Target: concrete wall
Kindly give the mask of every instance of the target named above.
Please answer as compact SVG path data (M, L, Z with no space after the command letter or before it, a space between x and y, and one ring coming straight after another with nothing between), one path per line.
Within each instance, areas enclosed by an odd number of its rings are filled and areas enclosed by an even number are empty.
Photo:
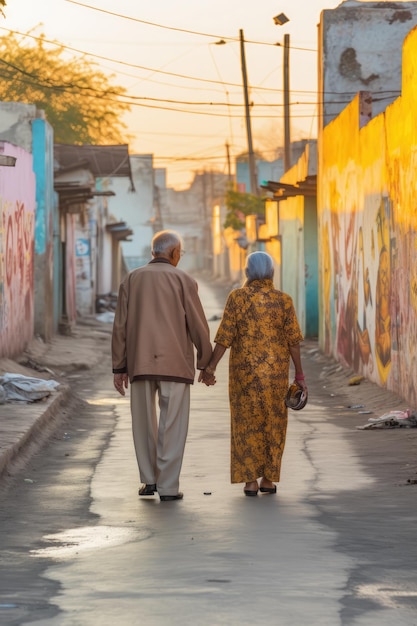
M86 204L86 211L76 215L75 234L76 288L77 315L86 316L96 313L96 297L117 290L122 278L120 264L121 258L119 241L113 239L112 235L106 231L106 227L109 222L108 199L104 196L96 196ZM96 190L106 192L108 179L96 179Z
M76 301L77 315L82 317L94 313L95 281L95 277L93 263L95 256L95 239L92 238L92 226L95 222L95 211L94 202L91 202L89 208L83 213L77 215L75 223L75 244L76 282Z
M38 117L43 117L42 111L37 110L36 105L13 102L0 102L0 138L3 140L21 147L31 154L33 145L32 128L32 121Z
M213 261L213 269L212 267L213 278L224 280L229 280L230 276L229 257L228 250L223 232L223 226L227 210L225 204L218 204L213 207L212 214L212 227L211 225L213 253L212 251Z
M144 264L150 259L150 244L153 234L154 202L154 186L153 159L152 155L130 155L132 176L135 190L131 191L131 181L127 178L110 178L108 188L117 195L108 199L109 212L118 220L125 221L133 231L130 242L122 242L123 255L130 269Z
M401 89L401 52L404 39L417 23L417 2L359 2L348 0L335 9L322 11L319 29L319 89L318 97L320 109L319 118L325 126L339 114L361 89L369 91L373 94L373 114L378 115L398 96Z
M113 238L110 232L106 231L106 225L111 221L108 206L108 199L103 199L103 208L97 216L97 295L102 295L107 294L113 291L118 291L121 273L113 271L114 256L120 257L120 250L117 250L120 246L119 242L114 242ZM98 187L103 187L103 190L107 190L109 181L108 179L104 180L97 179L96 183Z
M417 226L415 173L417 164L417 29L413 29L404 44L402 75L402 95L382 113L363 127L360 116L361 94L332 122L324 129L320 142L319 238L321 287L320 302L320 342L322 349L377 383L401 395L413 406L417 406L417 360L415 348L417 328Z
M68 327L75 323L77 315L87 315L94 312L96 277L95 268L96 256L95 221L97 212L96 204L101 200L95 197L89 201L84 201L69 207L68 212L60 207L60 231L61 247L59 254L62 260L62 279L58 282L63 291L63 298L61 314L63 325L62 331L67 333ZM84 166L55 174L55 186L65 183L69 186L95 189L96 180L90 170Z
M1 146L4 153L17 158L15 167L0 167L0 357L13 357L22 352L33 337L34 329L34 283L33 278L34 256L35 194L35 182L32 155L23 149L3 142Z
M213 243L212 222L213 208L224 201L224 196L227 183L227 176L221 173L213 171L204 171L195 174L193 182L188 189L180 191L172 189L167 189L165 202L162 213L163 227L176 230L183 236L186 254L181 261L181 268L191 273L203 270L213 271Z
M65 286L64 296L65 300L63 311L65 313L66 323L69 328L76 322L77 314L76 287L76 274L77 270L76 257L76 214L66 213L62 216L65 223L65 240L63 249L64 251L63 258L64 264Z

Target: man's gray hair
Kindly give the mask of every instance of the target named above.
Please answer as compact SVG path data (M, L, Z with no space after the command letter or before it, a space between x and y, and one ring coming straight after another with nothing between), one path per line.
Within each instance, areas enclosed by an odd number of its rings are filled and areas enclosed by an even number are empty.
M247 279L246 284L247 284L256 279L265 279L267 278L272 279L274 274L274 266L272 257L268 254L261 251L250 253L246 260L245 272Z
M165 230L159 232L155 234L152 240L152 253L156 256L165 256L170 257L175 248L180 247L182 250L183 244L182 237L175 231L169 230Z

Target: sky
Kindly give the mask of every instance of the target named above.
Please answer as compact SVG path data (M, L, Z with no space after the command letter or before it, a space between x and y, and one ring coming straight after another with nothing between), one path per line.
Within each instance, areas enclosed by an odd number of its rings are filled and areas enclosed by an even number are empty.
M296 0L157 0L152 1L127 0L7 0L6 19L0 20L0 34L7 34L8 30L45 36L47 40L57 41L81 52L67 51L68 57L75 60L84 53L112 78L112 84L125 87L129 95L139 99L124 119L130 135L129 150L131 154L154 154L154 167L166 167L168 185L177 189L187 189L196 172L206 169L228 173L227 150L233 165L234 158L247 150L247 140L241 65L240 30L243 34L251 107L251 121L254 150L260 152L267 161L276 158L276 149L283 145L283 34L290 35L290 74L291 140L317 137L317 28L322 10L336 8L342 1ZM278 27L272 17L284 12L290 22Z

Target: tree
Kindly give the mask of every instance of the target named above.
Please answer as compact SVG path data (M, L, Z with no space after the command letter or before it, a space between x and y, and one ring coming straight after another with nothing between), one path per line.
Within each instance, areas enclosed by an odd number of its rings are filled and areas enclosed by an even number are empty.
M34 44L22 44L15 34L11 33L0 38L0 101L32 103L45 111L47 119L54 129L55 141L59 143L76 144L99 144L126 143L125 131L126 127L121 118L124 112L130 110L130 105L122 99L126 92L123 88L110 86L110 78L96 68L98 66L84 57L69 60L64 57L65 50L59 43L55 49L48 49L43 35L37 38Z
M4 14L3 7L7 6L6 5L6 1L4 0L0 0L0 15L4 15L2 16L5 17L5 12Z
M230 186L226 192L225 204L226 202L227 212L224 224L224 228L231 227L236 230L241 230L245 225L245 219L247 215L255 214L264 216L265 212L264 203L264 199L248 193L237 192Z

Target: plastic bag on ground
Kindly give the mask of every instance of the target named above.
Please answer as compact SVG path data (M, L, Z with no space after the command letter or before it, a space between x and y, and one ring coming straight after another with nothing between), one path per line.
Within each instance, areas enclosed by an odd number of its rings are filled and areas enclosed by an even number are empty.
M382 415L382 416L375 418L369 418L368 423L362 426L356 427L361 430L374 428L410 428L417 427L417 413L409 409L403 410L405 411L397 410L391 411Z
M50 395L53 390L61 383L53 380L47 380L11 373L5 373L0 378L0 389L2 389L2 396L5 396L5 401L20 401L31 402L42 399Z

